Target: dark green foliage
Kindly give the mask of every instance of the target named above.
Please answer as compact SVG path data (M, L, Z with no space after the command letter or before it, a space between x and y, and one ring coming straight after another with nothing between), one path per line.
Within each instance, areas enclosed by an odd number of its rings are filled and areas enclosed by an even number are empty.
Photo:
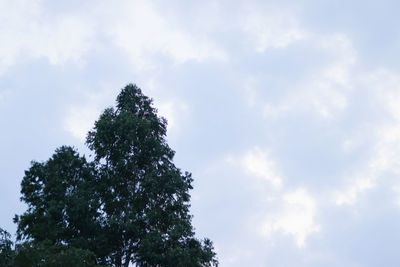
M101 233L101 223L98 210L99 204L95 189L92 185L96 183L96 175L95 168L93 163L88 163L85 158L79 156L73 148L64 146L56 150L56 153L45 163L32 162L31 168L25 172L25 176L21 184L22 188L21 192L23 201L28 204L28 210L20 216L15 216L14 221L18 224L17 235L17 239L28 238L40 242L47 240L55 245L66 244L84 249L88 249L99 254L97 241L99 230Z
M2 229L0 227L0 267L68 267L72 266L77 267L101 267L100 265L96 265L96 255L91 251L73 247L69 247L65 245L55 244L49 240L39 242L27 241L15 245L15 249L13 249L14 244L10 239L10 234Z
M128 266L130 261L138 266L209 266L216 265L215 255L211 241L206 239L202 242L195 238L189 212L190 202L189 191L193 180L190 173L183 173L173 163L174 152L166 142L166 120L158 116L150 98L143 95L140 89L131 83L123 89L117 98L117 107L105 109L87 138L87 144L94 154L95 158L94 162L88 162L73 149L65 146L58 149L51 159L44 163L33 162L22 182L22 200L28 204L28 211L14 219L18 225L17 238L33 240L35 245L27 243L26 247L20 247L18 251L31 251L32 247L40 252L43 244L57 248L51 257L61 257L68 253L93 252L97 263L109 266Z
M15 258L13 259L12 266L19 267L72 267L70 266L79 267L89 267L100 266L95 264L95 255L92 251L60 245L55 245L50 241L37 242L25 242L16 246L15 253Z
M0 228L0 266L12 266L11 264L14 257L13 244L13 243L10 238L11 236L8 232Z

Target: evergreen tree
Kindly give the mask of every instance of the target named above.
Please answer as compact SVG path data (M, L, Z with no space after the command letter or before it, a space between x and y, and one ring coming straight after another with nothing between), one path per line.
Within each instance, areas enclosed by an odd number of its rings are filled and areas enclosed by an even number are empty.
M175 153L166 142L167 121L157 115L157 111L152 105L152 100L142 94L141 90L135 85L129 83L118 96L116 108L107 108L96 122L94 128L89 132L86 143L94 153L94 162L88 162L73 149L65 146L58 149L51 159L44 163L33 162L22 182L22 200L28 204L28 210L20 216L15 217L18 227L17 236L19 240L26 239L36 242L48 242L52 245L63 246L91 251L96 255L97 263L110 266L128 266L130 262L140 266L212 266L217 264L211 240L206 239L202 241L195 238L191 221L192 217L189 213L190 201L189 191L193 180L190 173L184 173L174 165L173 158Z

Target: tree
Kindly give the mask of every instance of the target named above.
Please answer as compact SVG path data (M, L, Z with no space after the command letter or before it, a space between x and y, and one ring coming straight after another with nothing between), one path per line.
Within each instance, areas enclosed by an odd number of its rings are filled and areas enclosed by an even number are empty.
M11 238L11 235L6 231L1 228L0 229L0 266L12 266L11 263L14 257L13 244L13 243L10 238Z
M56 150L55 154L46 163L32 162L31 168L26 172L21 185L22 201L28 204L28 210L20 216L15 216L14 221L18 224L17 235L17 240L31 239L36 243L46 242L58 246L67 244L72 247L90 250L100 256L102 251L98 244L100 243L101 224L97 194L93 186L96 182L95 164L87 162L85 158L79 156L77 152L71 147L64 146Z
M64 245L57 245L48 240L39 242L28 241L14 245L10 238L12 236L7 232L0 228L0 266L5 267L68 267L72 266L79 267L101 267L95 264L95 255L92 251L71 247Z
M193 180L189 172L182 173L173 163L174 152L166 142L167 121L157 115L157 111L152 105L152 100L142 94L141 90L135 85L129 83L118 96L116 108L107 108L96 122L94 128L88 133L87 144L94 154L94 162L89 162L72 148L64 146L57 150L51 159L44 163L33 162L22 182L22 200L28 204L28 209L23 215L14 217L18 226L17 237L21 240L25 238L38 242L48 241L53 245L60 245L92 251L96 255L97 263L112 266L128 266L130 262L140 266L211 266L217 264L211 240L201 241L195 238L191 221L192 217L189 213L190 201L189 191Z
M95 254L91 251L63 245L56 245L47 240L42 242L25 242L16 245L15 254L11 264L8 266L19 267L68 267L72 266L77 267L91 267L100 266L95 264Z

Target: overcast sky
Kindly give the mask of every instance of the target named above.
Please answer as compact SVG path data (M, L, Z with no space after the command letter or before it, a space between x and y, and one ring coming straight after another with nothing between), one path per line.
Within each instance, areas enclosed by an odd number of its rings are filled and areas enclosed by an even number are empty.
M19 201L20 182L31 160L44 161L61 145L74 145L83 155L89 153L84 144L85 136L103 109L114 104L120 89L129 83L136 83L153 101L160 114L169 120L168 137L170 146L177 152L175 162L178 167L193 173L195 190L191 191L193 220L198 238L207 237L213 240L222 266L315 267L324 266L329 267L400 266L400 25L398 1L323 1L317 0L273 1L239 0L73 1L0 0L0 206L0 227L15 232L12 216L24 212L25 206Z

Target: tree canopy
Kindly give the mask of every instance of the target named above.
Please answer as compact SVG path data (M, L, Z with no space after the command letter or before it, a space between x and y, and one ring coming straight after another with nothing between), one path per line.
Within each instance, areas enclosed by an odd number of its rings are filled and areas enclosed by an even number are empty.
M182 171L174 165L173 158L175 153L166 142L167 121L158 115L150 99L134 84L129 84L118 94L116 106L105 109L87 136L86 143L94 156L94 160L90 162L73 148L66 146L59 147L47 162L32 162L31 167L25 173L21 186L22 200L28 205L28 209L21 215L16 215L14 220L17 224L17 239L24 244L15 249L20 258L27 253L38 254L43 263L57 257L61 260L66 255L73 254L80 258L84 265L127 266L132 263L138 266L211 266L218 265L212 243L209 239L200 240L196 238L191 222L189 189L192 189L192 177L190 173Z

